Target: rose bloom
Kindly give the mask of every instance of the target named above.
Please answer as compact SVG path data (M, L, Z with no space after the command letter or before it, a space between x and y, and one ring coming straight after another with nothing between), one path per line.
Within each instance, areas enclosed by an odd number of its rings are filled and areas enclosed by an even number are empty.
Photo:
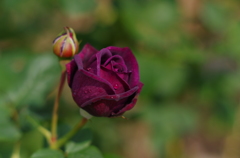
M133 108L136 103L138 94L139 94L143 85L139 80L139 73L138 64L133 54L129 48L122 48L111 46L104 48L99 51L94 48L90 45L86 44L80 53L75 55L71 62L66 65L67 70L68 84L71 89L73 98L79 107L83 109L93 116L104 117L108 117L121 116L124 112L129 110Z

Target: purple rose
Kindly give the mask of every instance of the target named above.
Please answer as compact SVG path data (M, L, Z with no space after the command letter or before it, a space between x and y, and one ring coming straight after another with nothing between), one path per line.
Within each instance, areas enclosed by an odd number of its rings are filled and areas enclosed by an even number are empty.
M137 100L137 97L140 92L143 85L139 80L139 75L138 64L134 56L129 48L122 48L110 46L99 51L90 45L86 44L80 53L75 55L72 61L66 65L67 70L68 84L71 89L73 98L79 107L83 109L93 116L97 116L110 117L122 115L124 112L133 108Z

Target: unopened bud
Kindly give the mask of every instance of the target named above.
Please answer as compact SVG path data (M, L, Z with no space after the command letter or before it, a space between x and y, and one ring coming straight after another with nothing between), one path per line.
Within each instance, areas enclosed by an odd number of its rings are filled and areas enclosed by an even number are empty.
M75 33L73 29L69 27L65 27L64 29L65 29L53 42L53 52L59 57L65 58L69 58L73 56L77 53L79 48L79 44L76 37Z

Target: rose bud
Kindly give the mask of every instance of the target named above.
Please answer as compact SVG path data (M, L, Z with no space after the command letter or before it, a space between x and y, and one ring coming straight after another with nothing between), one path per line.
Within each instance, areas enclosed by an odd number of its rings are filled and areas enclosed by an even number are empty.
M75 33L73 29L69 27L64 27L65 31L62 32L53 42L53 51L58 57L65 58L69 58L73 56L77 53L79 48L79 44L76 37Z
M68 84L71 89L73 98L80 108L81 108L90 114L94 116L103 117L108 117L121 116L124 112L129 110L133 108L137 100L137 97L140 92L143 85L139 80L139 73L138 64L133 54L129 48L122 48L110 46L99 51L94 48L90 45L86 44L80 53L75 55L71 62L66 65L67 70Z

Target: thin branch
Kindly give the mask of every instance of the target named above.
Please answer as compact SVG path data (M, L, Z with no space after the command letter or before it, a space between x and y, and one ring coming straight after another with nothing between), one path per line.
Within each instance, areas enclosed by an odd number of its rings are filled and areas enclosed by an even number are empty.
M61 74L60 81L58 88L58 90L57 95L55 99L53 111L52 118L52 122L51 131L52 135L51 142L53 143L57 141L57 129L58 113L59 103L60 95L61 95L65 80L66 76L66 70L63 70Z

